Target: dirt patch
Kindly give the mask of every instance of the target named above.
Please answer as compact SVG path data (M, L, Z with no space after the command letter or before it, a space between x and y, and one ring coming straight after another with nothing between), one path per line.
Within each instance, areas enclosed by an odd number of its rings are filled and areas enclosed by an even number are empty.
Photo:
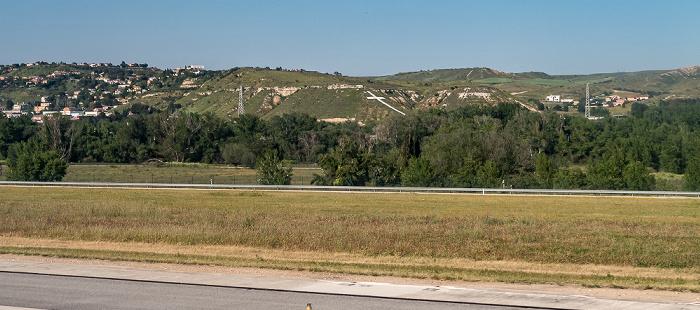
M184 80L181 85L181 88L195 88L199 86L195 84L196 80L196 79L189 78L185 80Z
M322 121L332 123L341 123L349 121L355 121L355 118L328 118L326 119L320 119L320 121Z

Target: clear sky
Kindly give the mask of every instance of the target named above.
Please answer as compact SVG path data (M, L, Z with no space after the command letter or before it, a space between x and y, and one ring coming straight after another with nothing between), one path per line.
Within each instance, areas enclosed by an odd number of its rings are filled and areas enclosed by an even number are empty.
M191 1L169 0L148 1L0 0L0 64L33 62L39 60L54 62L138 62L165 69L188 65L201 65L213 70L250 66L311 70L355 76L386 75L400 72L449 68L486 67L509 72L541 71L551 74L583 74L607 72L671 69L700 64L700 1L692 0L602 0L485 0L481 1L439 0L424 1L402 0L353 0L225 1L205 0Z

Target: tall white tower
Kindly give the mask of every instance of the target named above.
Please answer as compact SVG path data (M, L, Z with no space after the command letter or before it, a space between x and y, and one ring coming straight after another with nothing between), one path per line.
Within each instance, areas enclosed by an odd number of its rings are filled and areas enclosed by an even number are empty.
M239 118L240 116L245 114L243 96L243 86L240 86L239 91L239 96L238 113Z

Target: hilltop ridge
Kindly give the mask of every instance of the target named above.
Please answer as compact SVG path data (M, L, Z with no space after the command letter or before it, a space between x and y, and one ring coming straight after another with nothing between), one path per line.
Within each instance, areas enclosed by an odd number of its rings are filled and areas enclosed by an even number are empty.
M548 74L540 72L513 73L500 71L490 68L483 67L479 68L442 69L424 71L410 72L404 72L393 75L377 77L376 80L395 81L432 82L444 83L461 81L465 82L469 82L477 80L492 78L521 79L532 78L549 78Z
M691 66L687 67L681 68L671 71L662 74L662 76L673 76L673 75L685 77L689 77L696 76L700 74L700 66Z

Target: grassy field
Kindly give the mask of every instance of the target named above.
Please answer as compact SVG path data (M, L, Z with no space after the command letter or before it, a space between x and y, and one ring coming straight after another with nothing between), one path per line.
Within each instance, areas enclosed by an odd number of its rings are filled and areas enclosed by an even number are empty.
M256 173L255 169L244 168L231 166L195 164L168 165L86 165L70 165L63 181L70 182L97 182L160 183L205 184L212 182L216 184L257 184ZM292 185L309 185L314 173L322 175L322 170L314 166L297 166L293 168Z
M475 80L474 83L487 84L500 84L507 83L516 82L527 85L555 86L563 86L584 85L587 83L595 84L612 80L609 78L600 78L578 79L570 79L542 78L538 78L519 80L515 80L507 78L487 78L485 79Z
M595 84L604 82L612 80L609 78L591 78L583 77L576 79L532 79L522 80L522 83L527 84L531 84L549 86L563 86L584 85L588 83Z
M147 165L71 164L63 181L68 182L103 182L126 183L165 183L188 184L208 184L212 182L216 184L257 184L256 170L250 168L219 165L195 164L157 165ZM291 185L310 185L314 173L321 175L324 170L314 165L294 165ZM657 185L655 190L678 191L682 190L683 175L657 172L652 174L656 179ZM6 181L6 174L9 170L6 164L1 164L4 173L0 177L0 181ZM586 170L585 166L571 167ZM574 113L571 107L569 112L560 113Z
M498 84L509 83L513 82L513 80L508 78L487 78L485 79L481 79L472 81L475 83L484 84Z
M309 192L276 192L197 190L148 190L79 188L0 187L0 253L10 253L126 260L245 266L362 274L484 281L577 283L583 285L700 291L700 212L697 199L628 198L565 196L515 196Z

